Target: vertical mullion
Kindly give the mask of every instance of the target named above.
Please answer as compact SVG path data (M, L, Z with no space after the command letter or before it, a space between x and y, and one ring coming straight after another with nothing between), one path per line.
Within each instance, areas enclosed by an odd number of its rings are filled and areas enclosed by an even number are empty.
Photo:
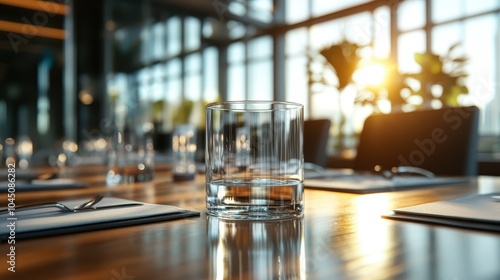
M496 57L496 61L494 71L496 73L495 78L496 84L497 85L493 84L493 93L496 97L496 103L491 103L496 105L491 105L491 112L490 110L492 116L500 116L500 83L500 68L500 12L497 12L495 20L497 21L496 39L495 49ZM492 130L493 134L500 135L500 122L498 117L493 118L494 122L492 125L493 126Z
M285 41L283 32L272 33L273 55L272 59L273 63L273 98L276 100L286 100L285 85ZM286 8L286 1L273 0L273 4L275 8L274 12L273 19L274 24L285 24Z
M307 105L307 109L308 115L304 118L309 118L311 113L313 110L313 105L312 107L313 101L313 93L312 88L308 83L307 90L308 88ZM308 43L306 46L306 54L310 54L312 52L311 45L311 25L308 25L306 30L307 30L307 38ZM308 17L311 17L312 13L312 0L309 0L308 3L308 12L307 10ZM309 57L307 60L307 64L306 68L309 72L311 68L311 60Z
M169 62L171 61L168 52L168 46L169 38L168 25L170 18L171 17L167 15L165 19L164 26L165 30L164 35L164 45L165 47L163 59L169 58L163 62L164 71L163 80L163 85L164 93L163 98L164 106L166 106L166 103L168 99L168 92L169 79L170 77L168 76Z
M101 111L102 116L106 119L111 119L111 110L108 89L108 84L113 73L113 45L112 45L114 33L116 26L106 24L106 28L104 29L103 44L102 43L104 57L102 65L103 71L104 82L101 83L101 91L106 94L101 95L101 101L103 105ZM104 8L104 22L107 23L112 19L112 8L111 1L103 1Z
M432 30L433 26L432 19L432 0L425 0L425 16L426 20L425 21L425 25L424 30L425 28L426 44L426 51L431 53L432 49Z
M199 22L199 28L198 32L199 40L200 63L199 75L200 77L200 102L204 100L205 100L206 77L205 60L205 49L203 45L202 47L203 37L203 32L202 34L203 26L203 22L202 18L197 18Z
M249 43L249 39L245 39L244 42L244 58L243 63L245 71L244 75L245 87L244 86L245 94L244 92L245 99L249 99L250 95L249 90L250 89L249 82L250 76L249 72L250 68L249 53L248 49ZM243 6L244 4L245 10L245 15L246 17L250 17L249 6L249 1L244 1ZM248 27L245 23L245 37L247 37L248 29Z
M228 45L218 46L218 79L219 97L224 101L228 100L228 67L229 67L227 51L228 47Z
M76 92L76 67L75 40L74 31L75 27L74 12L74 1L68 1L67 4L69 7L71 12L67 13L64 17L64 22L65 36L63 44L64 59L63 78L63 114L64 118L63 123L64 133L64 137L69 140L77 141L77 103L75 92Z
M250 40L246 39L243 41L244 45L244 58L243 63L244 67L244 80L245 84L244 89L244 93L245 99L249 99L250 92L250 88L249 84L250 74L249 75L250 69L250 63L248 47L249 45L249 41Z
M181 83L180 81L181 101L185 100L185 89L186 77L185 68L186 70L185 63L186 56L185 53L185 31L186 33L185 24L185 17L181 15L180 20L180 31L181 29L180 36L180 77Z
M390 12L390 55L391 61L396 62L397 62L398 58L398 39L400 34L398 28L397 24L398 20L398 3L389 6Z

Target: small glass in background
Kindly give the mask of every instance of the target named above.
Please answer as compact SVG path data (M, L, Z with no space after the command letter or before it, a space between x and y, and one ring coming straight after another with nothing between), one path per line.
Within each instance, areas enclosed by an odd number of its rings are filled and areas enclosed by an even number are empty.
M33 154L33 144L30 138L26 136L22 136L18 138L18 139L16 147L16 152L18 163L19 168L23 169L27 169L29 167L31 158Z
M126 183L147 182L153 180L154 174L154 125L152 121L151 104L149 100L141 99L136 90L130 89L124 89L124 91L111 100L111 115L109 133L109 137L107 143L108 150L107 159L108 170L106 179L107 185L114 185ZM130 84L133 81L129 79ZM134 88L129 84L130 88Z
M58 169L58 176L62 178L66 177L70 173L71 169L70 168L79 164L79 157L77 153L78 151L78 144L71 140L64 139L64 140L59 141L55 144L53 152L49 159L50 165Z
M153 180L154 174L154 159L153 136L154 127L152 123L146 122L146 123L133 127L117 131L113 137L108 142L110 145L107 161L108 165L107 182L108 185L113 185L125 183L145 182Z
M250 131L249 131L248 127L241 127L236 129L236 139L235 143L236 149L236 156L235 154L236 166L241 170L245 170L251 163L250 135Z
M188 124L177 126L174 130L172 137L173 166L173 181L181 181L194 180L196 173L196 169L195 156L197 148L196 141L196 129L194 125Z
M3 152L5 160L5 161L1 162L7 166L10 164L14 164L16 163L15 140L12 138L8 138L5 140L5 144L3 147Z
M5 163L4 158L4 147L3 142L0 137L0 167L3 167Z
M79 153L81 157L80 161L82 165L99 165L106 164L107 158L107 146L108 144L106 139L99 135L96 137L89 137L89 139L81 141L79 148Z

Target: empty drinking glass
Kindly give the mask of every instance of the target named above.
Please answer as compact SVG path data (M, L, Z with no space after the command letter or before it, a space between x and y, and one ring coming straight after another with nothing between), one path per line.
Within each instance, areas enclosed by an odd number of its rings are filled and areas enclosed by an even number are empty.
M207 118L206 129L206 171L207 213L211 215L229 219L279 219L302 216L303 212L303 134L303 105L295 103L275 101L229 101L209 104L206 109Z

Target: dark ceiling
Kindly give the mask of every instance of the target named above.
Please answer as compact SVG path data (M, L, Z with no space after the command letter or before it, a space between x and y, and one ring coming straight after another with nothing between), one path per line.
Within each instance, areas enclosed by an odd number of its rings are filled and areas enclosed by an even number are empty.
M234 20L251 28L246 30L261 30L269 28L269 24L244 16L231 14L227 10L229 2L244 5L253 0L81 0L71 0L73 5L70 11L74 21L73 28L74 48L66 50L64 42L65 30L65 11L69 9L67 0L0 0L0 101L7 101L7 116L9 127L0 129L0 138L20 133L19 126L37 136L36 123L31 121L37 118L40 72L38 68L42 59L51 59L50 74L42 76L50 78L48 94L50 102L50 137L36 140L41 140L35 145L50 146L52 140L64 135L62 121L66 107L64 91L68 90L64 86L65 77L71 77L73 73L65 74L65 64L70 61L64 52L68 50L73 51L76 59L75 75L76 79L70 90L78 91L85 86L86 81L96 87L95 96L102 96L105 91L104 74L104 43L105 27L113 25L117 28L136 26L166 19L173 15L187 15L203 18L212 18L215 26L219 25L223 27ZM76 129L98 127L101 114L99 98L90 106L82 106L75 104L78 121ZM204 44L228 44L229 36L219 38L205 38ZM114 22L105 22L105 18L111 18ZM221 28L223 35L227 36L226 29ZM132 60L128 56L125 61ZM53 7L60 9L56 12Z
M106 1L92 0L85 1L73 1L73 11L75 26L74 32L76 46L77 72L92 73L98 76L102 70L101 62L103 56L102 52L104 28L104 13L107 4L112 12L111 16L117 28L129 25L137 25L147 20L161 20L173 14L181 14L194 16L202 18L213 18L217 24L224 24L230 21L237 21L248 26L252 26L254 30L270 28L270 24L253 19L249 17L231 14L227 10L229 1L236 1L243 5L247 4L249 0L149 0L149 2L134 0L110 0ZM23 82L27 80L36 81L36 74L31 74L44 56L52 56L57 63L62 63L64 49L63 38L51 38L42 34L43 29L58 30L61 35L64 31L64 13L53 13L54 9L48 5L53 4L64 8L66 1L58 0L46 0L38 2L38 6L26 8L24 1L6 0L0 0L0 98L7 83L15 81ZM13 31L5 23L18 23L18 32Z
M0 97L7 97L21 99L23 95L13 96L13 91L15 93L32 90L35 83L31 82L36 80L36 71L39 61L45 56L51 56L54 60L59 62L62 54L63 42L62 38L56 39L54 37L60 37L63 35L64 15L58 12L60 7L65 7L55 1L43 2L38 3L34 6L27 5L27 1L0 0ZM13 88L21 90L11 90Z

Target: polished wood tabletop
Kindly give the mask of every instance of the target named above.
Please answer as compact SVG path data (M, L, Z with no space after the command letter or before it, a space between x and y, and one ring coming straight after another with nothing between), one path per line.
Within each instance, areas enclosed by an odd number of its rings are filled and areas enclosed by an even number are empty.
M195 181L173 182L169 168L157 168L153 182L107 186L105 182L105 167L88 167L71 170L70 176L89 185L83 189L16 192L16 205L47 201L86 198L101 193L110 196L146 202L172 205L202 212L196 217L95 231L40 238L16 240L16 272L7 271L8 244L2 243L0 279L80 279L127 280L158 279L444 279L500 279L500 233L456 228L419 223L390 220L380 217L391 209L478 193L486 193L500 190L500 177L480 177L463 186L445 186L362 195L311 189L305 189L305 213L303 218L290 220L265 222L224 221L205 215L205 193L204 176L199 174ZM6 206L7 195L3 192L0 206Z

